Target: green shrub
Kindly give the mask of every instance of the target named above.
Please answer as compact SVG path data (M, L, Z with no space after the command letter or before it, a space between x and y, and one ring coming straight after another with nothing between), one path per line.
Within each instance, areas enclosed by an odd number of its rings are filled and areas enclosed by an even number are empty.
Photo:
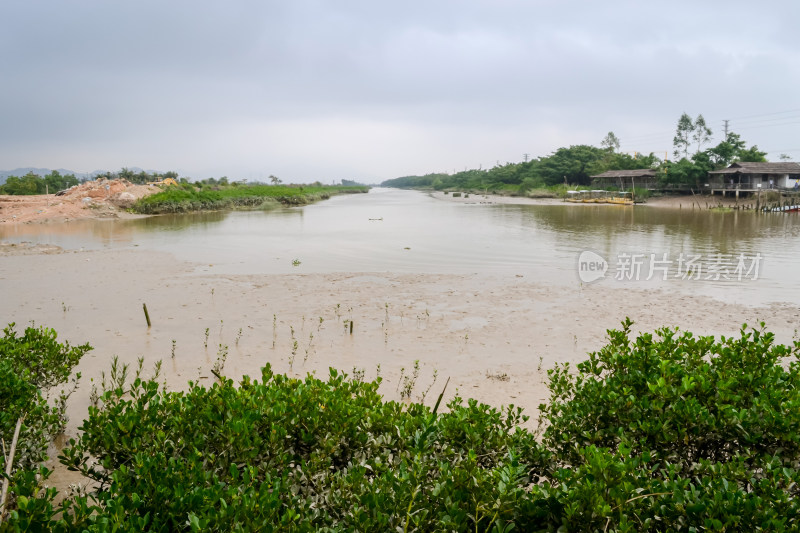
M644 333L632 342L629 338L631 322L626 320L622 330L609 331L610 343L578 366L574 375L568 365L561 365L550 371L551 402L541 407L550 424L545 433L545 442L565 459L569 459L577 449L591 445L614 449L625 443L635 451L646 450L657 451L664 458L688 468L699 460L726 461L735 456L800 456L800 417L793 414L800 410L800 368L797 361L800 345L790 347L774 344L774 335L761 330L741 331L740 338L697 337L665 328L657 331L655 336Z
M543 453L530 433L515 428L523 419L520 409L508 408L504 413L474 401L462 406L459 398L450 403L447 414L436 415L425 406L383 401L377 391L379 382L354 381L332 370L326 382L310 376L302 380L274 374L266 366L260 382L244 378L238 387L226 379L207 389L194 383L188 392L165 392L156 382L137 379L129 386L106 391L83 425L83 436L63 452L62 461L99 484L98 498L104 513L113 511L126 525L144 523L152 530L194 529L228 531L291 526L298 530L343 529L363 531L394 530L491 529L494 525L518 520L527 508L525 493L534 465L542 462Z
M252 185L244 186L238 185L214 186L201 185L199 189L191 185L184 185L180 187L170 187L161 192L140 199L133 207L134 211L145 214L178 213L205 210L218 210L239 208L250 209L262 206L267 201L277 201L286 206L304 205L311 202L329 198L331 194L364 193L370 188L363 186L324 186L320 185L302 186Z
M87 476L96 488L91 497L71 497L55 512L50 491L43 494L31 469L16 477L18 506L0 531L48 529L60 531L512 531L793 531L800 517L798 342L791 347L775 344L773 334L743 327L739 337L713 339L666 328L631 339L631 322L626 319L621 330L610 330L608 344L576 367L561 364L549 372L550 403L540 407L545 428L541 442L521 426L527 420L518 407L500 409L455 397L441 414L423 405L387 402L377 393L380 381L368 382L331 371L327 379L294 379L263 368L260 381L244 378L238 385L224 377L208 389L192 382L187 392L170 392L137 371L131 384L126 384L127 367L112 366L111 379L90 409L79 439L62 451L61 462Z
M17 524L36 524L47 523L53 514L52 500L55 495L54 490L40 490L40 484L50 473L40 465L47 459L47 450L54 437L62 432L66 421L65 402L76 386L79 375L74 377L72 384L58 391L54 406L47 401L50 389L66 385L76 364L91 347L87 344L73 347L66 343L59 343L54 329L27 327L22 336L18 336L12 323L3 330L3 336L0 340L0 438L4 444L0 460L0 472L5 473L10 453L10 447L18 420L23 419L11 470L9 495L6 507Z
M698 337L667 328L630 340L631 321L625 320L622 330L609 331L609 344L578 365L575 374L567 363L549 371L550 403L539 407L548 425L543 441L563 466L553 474L559 485L556 494L564 521L577 530L605 527L618 530L683 530L708 528L742 531L787 529L798 517L798 491L800 455L800 375L797 357L800 352L800 342L791 347L775 344L772 333L742 328L739 338Z

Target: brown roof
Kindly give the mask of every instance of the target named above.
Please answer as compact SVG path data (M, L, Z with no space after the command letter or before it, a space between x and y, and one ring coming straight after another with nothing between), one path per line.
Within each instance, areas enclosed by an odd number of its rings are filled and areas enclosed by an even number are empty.
M709 174L800 174L800 163L792 162L738 162L730 165L728 168L709 172Z
M610 170L594 176L590 178L615 178L638 177L651 177L656 175L656 171L653 169L638 169L634 170Z

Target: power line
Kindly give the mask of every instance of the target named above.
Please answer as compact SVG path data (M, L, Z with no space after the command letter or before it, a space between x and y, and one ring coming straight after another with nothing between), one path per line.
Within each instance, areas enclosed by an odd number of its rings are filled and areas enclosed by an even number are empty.
M790 113L800 112L800 109L793 109L791 110L781 111L769 113L766 113L750 115L745 116L735 117L731 120L736 120L747 119L757 117L769 116Z
M795 121L793 122L789 122L774 124L749 125L741 126L736 129L743 130L758 129L760 128L785 126L789 125L800 124L800 121Z

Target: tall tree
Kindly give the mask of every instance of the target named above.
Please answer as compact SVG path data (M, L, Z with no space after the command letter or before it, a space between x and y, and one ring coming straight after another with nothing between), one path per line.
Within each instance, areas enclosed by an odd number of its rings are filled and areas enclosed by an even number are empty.
M707 125L701 113L694 122L694 129L692 134L692 138L697 145L696 153L700 153L702 145L707 143L711 140L712 130Z
M620 142L619 138L615 135L613 131L610 131L604 138L601 142L601 147L610 152L615 152L619 150L620 146Z
M676 159L681 158L681 151L684 158L687 158L692 134L695 128L694 123L690 116L684 112L679 119L677 126L676 133L673 139L674 152L673 152Z

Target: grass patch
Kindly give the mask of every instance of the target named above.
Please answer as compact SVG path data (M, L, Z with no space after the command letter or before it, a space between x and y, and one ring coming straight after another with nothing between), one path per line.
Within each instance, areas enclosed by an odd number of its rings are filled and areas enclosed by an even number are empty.
M353 193L365 193L370 189L365 186L273 186L269 185L198 187L189 185L182 187L170 187L163 191L141 199L134 204L132 211L143 214L183 213L195 211L237 209L271 209L277 204L287 206L299 206L327 199L334 195Z

